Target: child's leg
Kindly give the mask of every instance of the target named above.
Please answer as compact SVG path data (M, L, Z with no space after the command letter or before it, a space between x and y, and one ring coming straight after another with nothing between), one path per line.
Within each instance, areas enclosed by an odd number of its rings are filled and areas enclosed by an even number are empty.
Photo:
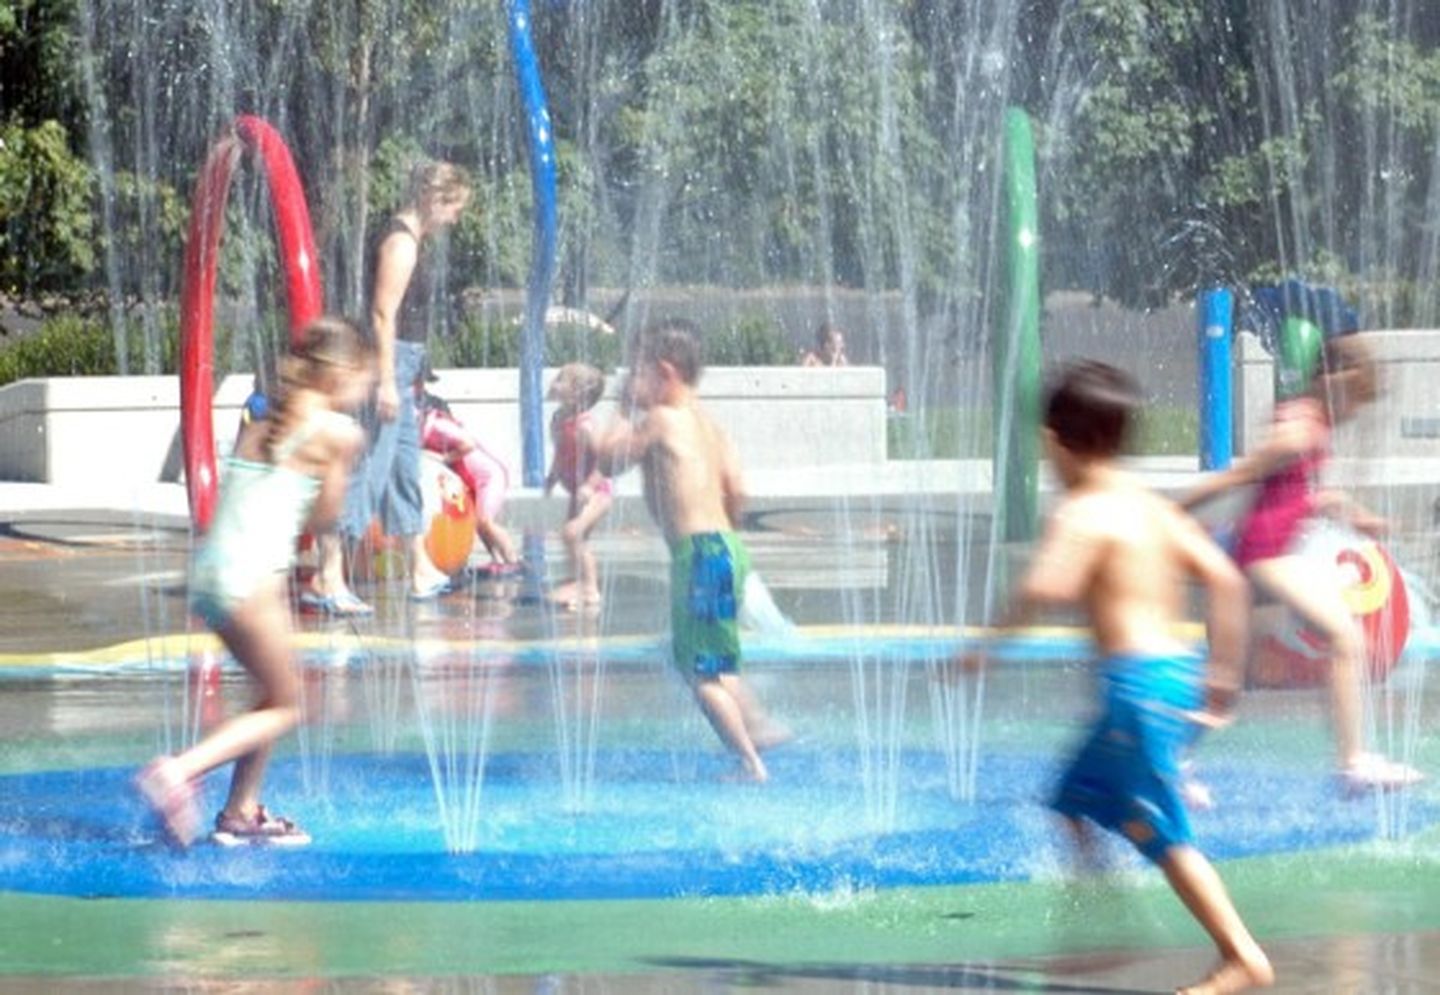
M496 522L480 515L475 523L477 536L493 558L504 564L513 564L519 561L519 556L507 531Z
M609 510L613 499L609 493L592 493L580 507L577 514L568 521L562 530L562 536L575 571L577 599L583 602L598 603L600 599L598 568L593 552L587 542L590 532Z
M254 812L267 759L273 742L294 727L299 721L300 682L290 657L288 611L277 592L267 591L243 602L218 634L227 647L261 686L258 701L252 710L228 720L194 747L174 758L175 768L188 780L196 780L209 771L229 761L238 760L225 810L227 814L248 815Z
M1092 825L1084 819L1066 816L1063 820L1067 834L1071 839L1075 871L1080 874L1096 874L1105 869L1096 831Z
M1284 556L1252 563L1246 573L1257 587L1279 600L1327 639L1331 655L1330 687L1337 748L1341 770L1348 769L1358 761L1362 752L1360 667L1363 654L1363 647L1352 616L1337 585L1316 579L1314 565L1297 556Z
M766 750L782 744L792 738L792 733L787 727L774 721L764 709L750 684L738 674L721 674L719 680L731 695L740 710L742 720L748 735L757 750Z
M1173 889L1216 944L1221 960L1207 979L1180 991L1197 995L1216 995L1272 985L1274 978L1273 970L1266 956L1247 929L1230 899L1221 879L1207 859L1198 851L1186 844L1169 848L1159 863Z
M696 678L692 684L695 697L710 724L725 745L740 758L748 776L756 782L768 781L768 771L748 733L740 704L721 680L714 678Z

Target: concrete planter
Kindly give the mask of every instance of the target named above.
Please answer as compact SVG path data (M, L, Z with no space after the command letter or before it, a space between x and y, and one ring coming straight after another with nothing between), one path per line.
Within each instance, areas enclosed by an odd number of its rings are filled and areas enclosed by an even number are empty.
M0 389L0 480L93 486L102 481L124 487L180 478L179 388L176 376L59 378L23 381ZM876 367L821 369L792 367L716 368L706 371L700 389L707 406L733 436L747 470L808 469L857 464L882 466L886 457L885 371ZM439 370L440 380L431 386L494 454L518 469L521 456L517 372L513 369L483 370ZM232 443L252 380L249 374L227 376L214 397L215 437L223 453ZM613 409L620 376L611 377L596 416L604 420ZM555 371L546 371L547 386Z

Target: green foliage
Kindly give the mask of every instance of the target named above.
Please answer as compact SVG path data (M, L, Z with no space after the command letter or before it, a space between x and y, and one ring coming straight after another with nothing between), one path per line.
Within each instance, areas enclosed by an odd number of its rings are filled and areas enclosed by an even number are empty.
M740 318L731 324L703 334L702 344L704 363L708 366L765 366L788 365L795 363L795 353L782 329L763 317L749 316Z
M36 332L0 351L0 385L23 379L48 377L117 375L121 372L120 353L116 345L116 331L109 322L93 317L68 315L47 319ZM147 351L154 351L156 343L148 343L139 323L130 322L119 330L125 340L126 370L145 370ZM165 319L162 333L158 336L159 358L158 367L148 372L175 373L177 366L175 319L172 315Z
M490 322L467 318L454 336L431 342L431 364L438 368L506 368L519 366L522 328L518 320ZM555 367L571 362L585 362L607 372L613 371L620 360L622 344L617 336L600 334L582 326L557 325L546 328L544 365Z
M990 459L993 448L993 424L991 411L984 409L932 407L899 414L892 413L887 423L888 458L894 460L958 459ZM1142 456L1194 454L1198 443L1198 417L1195 410L1168 405L1151 405L1141 411L1129 449L1131 453Z
M31 127L13 122L0 124L0 284L7 293L28 292L74 285L93 269L96 262L90 199L92 175L89 165L71 151L65 129L58 121L48 120Z

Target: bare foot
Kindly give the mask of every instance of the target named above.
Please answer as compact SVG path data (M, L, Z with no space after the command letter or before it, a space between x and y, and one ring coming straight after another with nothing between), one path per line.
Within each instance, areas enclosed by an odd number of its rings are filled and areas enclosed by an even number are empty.
M1252 955L1242 958L1223 960L1207 978L1195 985L1177 990L1180 995L1226 995L1255 988L1270 987L1274 981L1274 972L1263 952L1257 947Z
M579 602L578 585L573 581L566 581L552 588L548 595L548 600L556 604L567 606Z

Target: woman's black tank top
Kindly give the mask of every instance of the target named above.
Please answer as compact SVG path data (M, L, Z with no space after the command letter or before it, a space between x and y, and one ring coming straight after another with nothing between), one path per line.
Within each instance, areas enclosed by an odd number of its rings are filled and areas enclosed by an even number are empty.
M439 313L437 308L439 288L436 282L436 273L423 240L417 239L413 231L398 217L392 217L375 239L370 256L369 278L367 282L367 300L373 302L380 250L386 240L397 233L417 241L418 249L416 264L396 312L396 340L425 344L428 338L432 315Z

